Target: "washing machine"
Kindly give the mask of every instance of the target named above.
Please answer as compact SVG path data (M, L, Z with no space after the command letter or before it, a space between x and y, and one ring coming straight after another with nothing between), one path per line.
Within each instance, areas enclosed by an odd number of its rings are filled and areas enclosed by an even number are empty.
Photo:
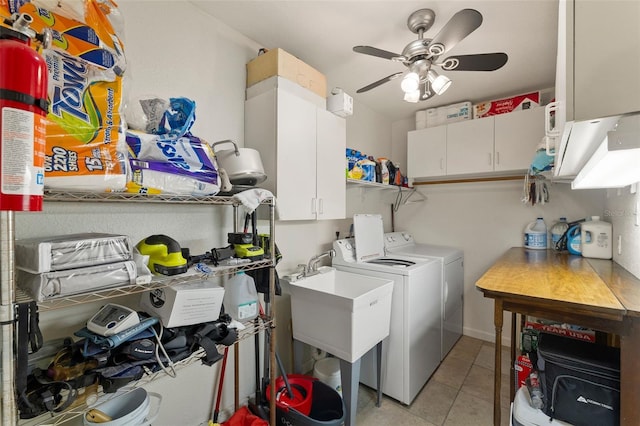
M439 365L441 360L441 292L442 268L439 259L404 255L387 256L384 252L384 235L381 215L354 215L354 237L334 241L335 256L331 263L336 269L367 276L384 278L393 281L392 303L389 335L382 343L382 368L381 387L384 394L404 404L410 404ZM371 351L361 358L360 381L369 387L376 388L375 354Z
M445 357L462 335L463 329L464 268L464 256L462 250L451 247L416 243L412 235L405 232L392 232L384 235L384 244L387 255L405 255L417 257L434 258L440 261L442 269L442 296L441 311L442 315L441 360Z

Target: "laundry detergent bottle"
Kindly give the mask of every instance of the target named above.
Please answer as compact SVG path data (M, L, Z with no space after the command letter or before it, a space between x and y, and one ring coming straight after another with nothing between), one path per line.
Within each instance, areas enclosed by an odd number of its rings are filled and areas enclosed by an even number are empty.
M581 227L579 223L570 227L567 232L567 249L570 254L581 255Z
M525 229L524 234L524 247L530 249L547 249L547 227L542 217L538 217L534 222L529 223Z
M600 221L600 216L592 216L590 221L584 222L581 227L581 234L582 256L590 258L611 259L612 257L612 225L608 222Z
M257 317L258 313L258 296L255 284L253 278L240 271L228 280L224 286L225 290L223 301L225 312L229 314L233 319L242 322L248 321Z

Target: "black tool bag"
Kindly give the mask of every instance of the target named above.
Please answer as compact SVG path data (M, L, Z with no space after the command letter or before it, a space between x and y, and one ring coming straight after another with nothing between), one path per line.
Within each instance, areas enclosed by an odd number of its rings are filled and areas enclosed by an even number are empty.
M568 422L576 426L606 425L618 425L620 420L620 353L619 349L541 332L538 344L538 365L541 375L541 382L545 398L544 412L552 418Z

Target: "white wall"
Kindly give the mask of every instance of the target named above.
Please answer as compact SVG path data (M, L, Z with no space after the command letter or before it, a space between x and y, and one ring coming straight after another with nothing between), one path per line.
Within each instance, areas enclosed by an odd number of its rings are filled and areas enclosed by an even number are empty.
M613 246L614 260L637 277L640 278L640 195L637 191L637 185L634 185L633 190L629 187L618 189L611 189L607 190L607 196L603 220L607 221L612 223L613 235ZM618 251L618 239L621 238L620 251Z
M374 158L383 157L389 158L393 161L391 149L391 121L364 105L354 101L354 114L346 119L347 125L347 147L358 150L365 154L373 156Z
M522 246L524 227L539 216L543 217L548 227L561 216L566 216L570 222L590 215L602 215L604 208L604 190L574 192L565 184L555 184L551 186L551 198L549 204L532 206L522 204L522 181L452 184L420 186L418 190L427 197L426 202L401 206L396 216L396 229L411 232L417 242L452 246L462 248L465 253L464 334L488 341L494 341L493 301L485 298L475 287L475 281L511 246ZM508 344L510 321L505 321L504 344Z

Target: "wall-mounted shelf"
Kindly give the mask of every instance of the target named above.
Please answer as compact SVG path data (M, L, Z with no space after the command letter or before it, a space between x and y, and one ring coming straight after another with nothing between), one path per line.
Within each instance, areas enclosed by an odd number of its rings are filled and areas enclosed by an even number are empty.
M396 199L393 204L396 212L400 205L411 203L414 203L426 201L426 197L417 191L415 187L406 187L359 180L351 179L347 179L347 186L356 187L360 188L361 192L372 190L378 190L390 193L392 192L396 194Z
M387 184L383 184L376 182L372 182L360 180L352 179L346 179L347 186L351 186L360 187L366 189L375 189L391 191L398 192L408 192L413 190L413 188L404 187L400 186Z

